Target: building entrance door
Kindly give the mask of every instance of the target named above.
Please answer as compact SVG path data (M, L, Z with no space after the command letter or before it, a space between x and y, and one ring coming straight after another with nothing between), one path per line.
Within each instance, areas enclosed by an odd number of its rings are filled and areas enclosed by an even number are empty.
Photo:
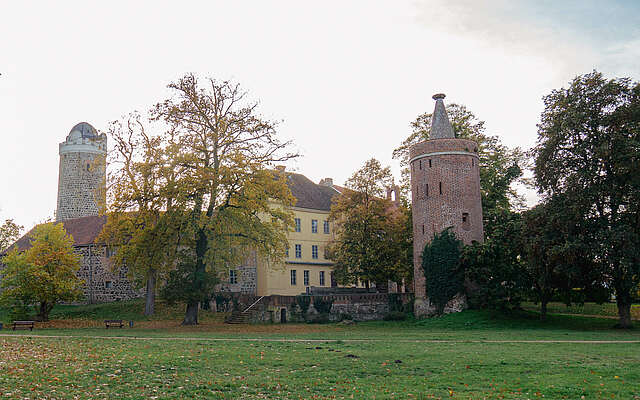
M283 323L286 323L286 308L282 308L281 311L281 315L280 317L281 321L279 322Z

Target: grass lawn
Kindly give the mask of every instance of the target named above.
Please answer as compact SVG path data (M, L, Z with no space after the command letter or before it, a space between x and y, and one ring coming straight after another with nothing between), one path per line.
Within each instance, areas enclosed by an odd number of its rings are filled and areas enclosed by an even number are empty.
M157 317L149 319L139 318L137 302L126 306L135 310L116 310L120 305L64 307L56 311L61 319L38 327L32 334L22 331L16 337L6 330L0 331L0 398L155 398L286 399L331 398L382 399L392 398L527 399L581 399L640 399L640 330L623 331L610 329L614 322L610 319L575 316L550 316L549 321L541 323L531 311L509 316L495 313L472 311L421 321L359 323L353 326L304 324L232 326L222 324L220 315L204 312L202 326L182 328L170 308L163 308ZM100 329L101 319L114 317L110 312L128 313L136 322L135 329ZM576 341L628 341L624 343L570 343ZM534 340L550 340L554 342L538 343Z

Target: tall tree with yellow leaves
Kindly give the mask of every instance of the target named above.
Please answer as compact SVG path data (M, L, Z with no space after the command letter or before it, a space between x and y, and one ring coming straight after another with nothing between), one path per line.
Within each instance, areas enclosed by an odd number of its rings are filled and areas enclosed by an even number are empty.
M109 136L114 143L109 162L116 170L110 174L109 183L107 213L108 217L99 240L114 250L110 263L115 270L126 266L130 278L133 282L146 286L145 315L153 315L158 281L174 265L177 252L179 225L172 220L172 200L169 195L175 176L167 156L167 149L172 139L170 134L153 133L152 125L148 119L134 112L120 120L112 122L109 128Z
M154 120L165 124L167 142L164 154L174 176L165 188L164 196L170 200L166 208L174 226L178 226L179 250L175 269L171 269L164 292L166 298L185 301L187 305L183 325L198 324L198 303L211 295L212 286L221 272L240 263L250 251L256 251L260 257L274 261L282 259L287 245L287 233L293 218L288 208L294 200L286 183L286 176L274 172L274 164L298 156L289 150L290 142L279 140L276 134L276 123L262 118L257 111L257 103L246 100L247 94L237 84L208 78L201 81L194 75L189 74L168 86L174 92L172 97L156 105L152 113Z

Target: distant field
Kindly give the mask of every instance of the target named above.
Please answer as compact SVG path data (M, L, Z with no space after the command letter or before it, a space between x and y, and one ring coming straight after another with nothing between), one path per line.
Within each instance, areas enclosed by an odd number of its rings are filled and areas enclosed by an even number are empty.
M1 336L14 333L0 330L0 398L119 398L136 399L159 398L280 399L373 399L448 398L471 399L556 399L605 398L640 399L640 330L623 331L611 329L614 320L573 316L553 316L545 323L538 321L536 314L527 312L510 315L488 312L468 311L458 314L421 321L359 323L354 326L301 324L234 326L222 324L218 315L204 312L202 325L195 327L179 327L179 319L137 320L135 329L104 329L96 319L65 319L48 325L67 324L67 329L39 327L33 334L63 337L38 337L22 331L18 336ZM583 340L598 341L628 341L624 343L570 343ZM85 328L69 326L80 322L97 325ZM92 310L102 318L106 310ZM549 339L546 343L524 342Z

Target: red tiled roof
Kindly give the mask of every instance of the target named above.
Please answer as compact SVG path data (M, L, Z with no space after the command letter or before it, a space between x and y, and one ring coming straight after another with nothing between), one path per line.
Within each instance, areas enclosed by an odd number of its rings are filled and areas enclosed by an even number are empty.
M87 245L93 243L100 233L106 221L106 216L87 216L89 217L84 217L67 220L62 222L66 232L72 236L76 246ZM7 249L6 253L15 248L22 252L30 247L32 239L31 235L35 227L34 227L11 246Z

